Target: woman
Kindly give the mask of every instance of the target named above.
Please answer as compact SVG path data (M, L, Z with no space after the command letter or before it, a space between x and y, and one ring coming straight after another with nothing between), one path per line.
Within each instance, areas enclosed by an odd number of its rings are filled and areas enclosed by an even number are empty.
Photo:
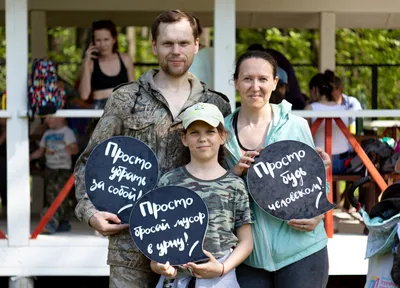
M261 210L253 201L251 207L256 220L252 228L254 243L254 250L242 265L238 266L237 271L238 280L241 287L245 287L310 288L325 287L328 279L328 269L327 238L322 220L324 216L319 216L312 219L294 219L286 222L273 217ZM241 106L225 119L227 129L232 136L226 143L227 153L226 157L227 165L238 175L243 175L255 156L260 153L256 152L274 142L285 140L297 140L314 147L312 136L306 120L290 113L291 105L284 99L280 105L269 104L269 99L278 82L276 61L265 51L248 51L238 59L234 75L235 86L241 97ZM325 166L330 161L325 159Z
M80 96L83 100L87 101L92 94L93 102L94 109L103 109L112 90L119 85L134 80L133 71L133 66L132 61L127 54L119 54L118 49L117 31L113 22L108 20L101 20L92 23L92 40L85 54L82 66L79 89Z
M306 106L305 110L317 110L342 111L346 110L346 106L338 104L334 99L332 93L334 89L334 83L333 83L335 75L332 71L326 70L324 74L320 73L314 76L309 83L310 93L310 98L314 102ZM351 147L347 139L335 122L333 122L332 129L332 138L335 142L335 145L332 145L332 170L333 174L345 174L345 162L351 155ZM323 122L318 129L314 136L314 141L316 146L324 148L325 146L325 122ZM349 118L345 117L341 118L345 125L348 126ZM316 121L316 118L312 118L310 124Z

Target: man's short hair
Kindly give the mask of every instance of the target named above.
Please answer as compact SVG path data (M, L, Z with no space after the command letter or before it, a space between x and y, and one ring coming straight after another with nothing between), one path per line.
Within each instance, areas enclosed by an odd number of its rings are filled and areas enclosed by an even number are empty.
M159 34L159 27L161 23L175 23L181 21L182 19L186 19L189 23L193 31L193 36L195 40L198 39L199 35L198 27L196 19L189 13L178 10L171 10L163 12L153 21L151 28L151 32L153 41L156 41Z

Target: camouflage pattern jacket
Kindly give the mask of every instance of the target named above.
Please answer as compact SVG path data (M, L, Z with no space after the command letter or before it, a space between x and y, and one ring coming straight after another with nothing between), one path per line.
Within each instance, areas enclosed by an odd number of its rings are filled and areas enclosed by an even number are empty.
M85 167L86 162L92 150L101 142L113 136L121 135L134 137L146 143L157 155L160 165L160 176L168 171L186 164L188 160L183 157L184 149L180 139L180 132L182 128L182 121L183 113L188 107L200 102L212 103L219 107L224 116L229 115L231 111L228 98L222 94L209 90L193 75L189 73L189 78L192 88L191 94L177 117L173 118L167 102L155 85L153 76L159 71L150 70L136 81L121 85L114 90L107 102L104 112L97 125L85 150L77 161L75 169L75 178L76 196L78 203L75 212L79 220L88 222L90 217L98 211L91 202L87 195L84 181ZM134 244L128 230L109 238L108 264L128 267L145 271L150 271L149 260L142 255Z

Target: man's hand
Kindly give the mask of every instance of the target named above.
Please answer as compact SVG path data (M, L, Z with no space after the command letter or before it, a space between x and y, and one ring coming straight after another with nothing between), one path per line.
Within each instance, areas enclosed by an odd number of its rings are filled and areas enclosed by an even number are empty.
M104 236L108 236L117 234L121 231L128 228L130 224L121 224L120 225L121 221L115 214L107 212L97 212L90 218L89 223L90 225L102 235Z

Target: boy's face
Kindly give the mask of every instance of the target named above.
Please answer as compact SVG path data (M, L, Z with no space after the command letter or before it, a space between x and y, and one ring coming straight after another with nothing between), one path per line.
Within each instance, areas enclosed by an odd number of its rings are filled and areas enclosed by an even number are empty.
M212 126L205 122L201 121L195 121L190 125L186 131L186 134L182 134L182 143L190 149L191 158L195 158L198 162L205 162L210 160L214 158L217 159L219 150L221 145L223 145L226 139L226 134L220 134L217 128Z
M63 127L65 122L65 118L48 117L47 116L46 121L50 129L58 129Z

